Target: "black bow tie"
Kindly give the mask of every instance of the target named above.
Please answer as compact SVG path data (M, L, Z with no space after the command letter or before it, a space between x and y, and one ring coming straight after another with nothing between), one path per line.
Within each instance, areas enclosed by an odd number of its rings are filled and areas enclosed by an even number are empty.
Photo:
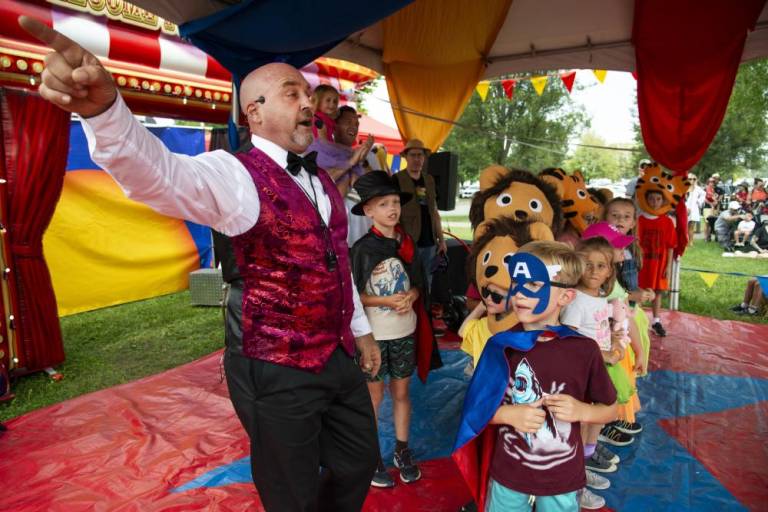
M317 175L317 165L316 161L317 153L315 150L302 157L292 152L288 152L287 159L287 169L293 176L297 176L303 167L310 175Z

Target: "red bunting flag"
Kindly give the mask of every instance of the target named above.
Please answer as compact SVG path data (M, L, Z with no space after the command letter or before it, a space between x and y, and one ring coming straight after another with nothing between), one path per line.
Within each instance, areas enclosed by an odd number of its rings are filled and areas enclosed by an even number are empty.
M511 79L502 80L502 86L508 99L511 100L513 96L514 90L516 84L515 80Z
M632 71L634 72L631 72L632 77L636 80L638 79L638 76L636 71Z
M560 77L562 81L569 93L571 93L573 85L575 80L576 72L572 70L572 72L561 74Z

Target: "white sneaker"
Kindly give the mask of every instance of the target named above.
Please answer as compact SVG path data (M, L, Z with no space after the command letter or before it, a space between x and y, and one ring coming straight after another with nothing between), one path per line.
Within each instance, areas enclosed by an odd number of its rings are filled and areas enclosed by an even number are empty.
M587 487L598 490L604 490L609 488L611 484L610 480L590 470L586 470L586 483Z
M605 506L606 502L604 498L592 492L587 488L583 488L580 492L579 497L579 504L582 509L593 510L597 510L602 508Z

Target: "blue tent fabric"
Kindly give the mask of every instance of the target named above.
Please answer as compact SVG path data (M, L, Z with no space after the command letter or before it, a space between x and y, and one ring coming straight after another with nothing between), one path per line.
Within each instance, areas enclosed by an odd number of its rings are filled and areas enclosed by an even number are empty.
M259 66L272 62L284 62L300 68L327 52L351 34L373 24L409 4L413 0L380 0L373 2L352 4L348 1L332 0L317 2L309 0L273 1L246 0L206 17L185 23L178 28L182 36L213 57L233 74L233 79L237 82L248 73Z

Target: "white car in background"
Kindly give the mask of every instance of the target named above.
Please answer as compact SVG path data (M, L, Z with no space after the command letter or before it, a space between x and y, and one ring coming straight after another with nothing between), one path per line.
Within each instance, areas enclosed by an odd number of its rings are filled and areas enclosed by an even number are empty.
M479 184L471 184L467 185L460 186L458 197L461 198L472 198L475 194L475 193L479 191Z

